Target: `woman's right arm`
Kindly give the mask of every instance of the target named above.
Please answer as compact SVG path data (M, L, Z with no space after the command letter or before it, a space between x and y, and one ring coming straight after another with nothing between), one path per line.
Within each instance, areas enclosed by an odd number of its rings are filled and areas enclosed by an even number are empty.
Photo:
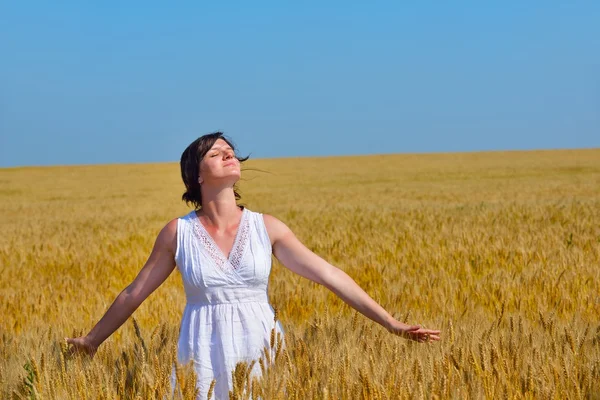
M75 338L67 338L67 343L72 345L71 352L81 351L93 356L100 345L105 340L125 322L129 317L152 292L161 285L175 268L174 256L177 242L177 218L167 224L158 235L151 253L147 261L131 284L124 289L116 298L105 314L86 336Z

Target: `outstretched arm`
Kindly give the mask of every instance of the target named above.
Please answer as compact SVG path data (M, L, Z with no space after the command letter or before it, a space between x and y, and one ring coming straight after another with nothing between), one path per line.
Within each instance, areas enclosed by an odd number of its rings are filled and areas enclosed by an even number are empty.
M132 283L125 288L116 298L105 314L86 336L75 338L67 338L67 343L72 345L70 352L81 351L93 356L100 345L105 340L125 322L129 317L150 294L163 283L175 267L174 254L176 246L176 239L177 219L170 222L162 229L157 238L149 258Z
M265 214L264 219L267 230L272 243L273 253L284 266L296 273L328 288L349 305L367 317L385 327L388 331L413 340L421 342L432 340L439 340L440 331L436 330L423 329L416 325L408 325L396 320L364 291L354 280L343 271L330 264L307 248L300 242L292 231L282 222L273 216Z

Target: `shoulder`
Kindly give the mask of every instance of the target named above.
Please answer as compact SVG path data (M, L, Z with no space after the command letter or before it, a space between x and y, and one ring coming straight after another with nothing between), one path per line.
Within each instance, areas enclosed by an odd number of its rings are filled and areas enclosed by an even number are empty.
M178 218L175 218L170 221L162 228L161 233L162 235L163 233L168 236L178 233L177 232Z
M176 248L177 241L177 237L178 217L168 222L161 230L158 234L156 241L156 246L159 247L168 249L174 252Z
M269 214L262 214L267 232L273 243L283 238L289 234L293 234L289 227L283 222L277 218Z

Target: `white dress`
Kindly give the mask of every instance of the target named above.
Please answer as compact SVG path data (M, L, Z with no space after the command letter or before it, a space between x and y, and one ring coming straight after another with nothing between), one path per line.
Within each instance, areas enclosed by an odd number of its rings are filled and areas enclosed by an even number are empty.
M199 399L206 399L211 380L216 380L212 399L228 399L232 384L232 371L239 361L251 362L261 357L265 347L270 348L270 336L273 328L283 336L282 324L274 322L274 311L268 301L267 291L271 264L271 245L262 214L243 208L242 216L230 255L226 257L199 221L194 211L178 219L177 230L177 245L175 260L182 277L187 302L183 314L179 334L177 359L182 365L192 361L197 375L198 386L200 390ZM251 374L259 377L261 370L257 361ZM174 373L171 381L175 389Z

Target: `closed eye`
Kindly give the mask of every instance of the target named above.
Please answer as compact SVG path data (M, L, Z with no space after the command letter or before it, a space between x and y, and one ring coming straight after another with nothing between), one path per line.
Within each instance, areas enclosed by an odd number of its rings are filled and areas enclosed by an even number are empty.
M231 152L232 157L237 158L234 151L232 150L234 149L229 148L225 150L230 150ZM217 152L210 155L211 158L219 155L219 152Z

